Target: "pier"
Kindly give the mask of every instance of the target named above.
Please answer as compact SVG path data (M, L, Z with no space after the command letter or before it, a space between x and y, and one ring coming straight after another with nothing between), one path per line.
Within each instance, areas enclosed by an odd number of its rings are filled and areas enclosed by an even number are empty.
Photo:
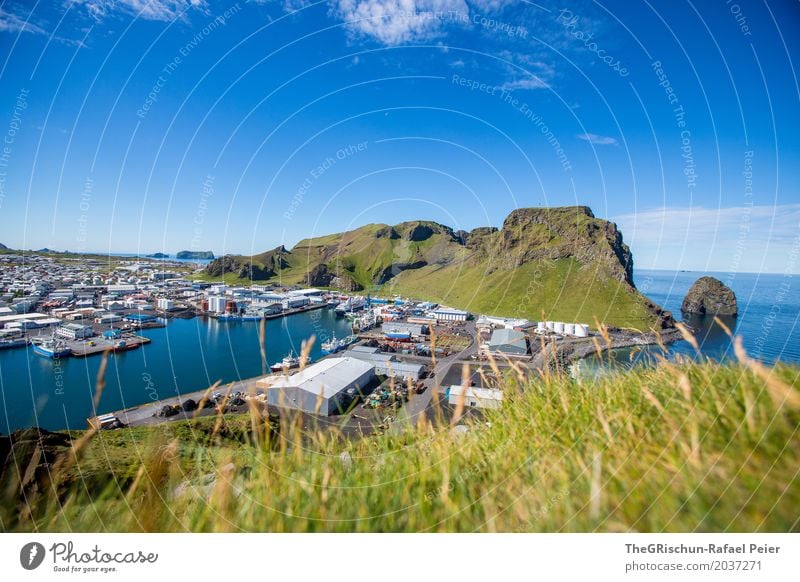
M72 351L72 357L86 357L99 354L108 351L120 352L139 348L140 346L152 342L149 338L133 335L129 335L115 339L110 339L97 337L87 340L67 340L67 345ZM116 347L120 341L125 341L125 347Z

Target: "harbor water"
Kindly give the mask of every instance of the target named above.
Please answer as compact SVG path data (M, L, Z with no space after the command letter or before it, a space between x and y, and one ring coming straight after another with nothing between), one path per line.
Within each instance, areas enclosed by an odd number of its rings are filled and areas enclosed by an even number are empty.
M96 412L103 413L206 388L219 380L225 383L262 375L259 335L260 322L223 322L199 317L192 319L171 319L166 327L144 330L140 333L153 341L147 346L109 356L105 388ZM86 428L86 418L94 415L92 403L101 356L54 360L34 354L32 347L0 350L0 432L4 433L36 425L50 430ZM303 341L313 335L316 339L311 351L312 361L322 357L320 344L332 336L345 337L350 333L350 323L343 318L336 318L332 309L320 309L266 321L265 347L268 365L279 361L291 351L299 355Z

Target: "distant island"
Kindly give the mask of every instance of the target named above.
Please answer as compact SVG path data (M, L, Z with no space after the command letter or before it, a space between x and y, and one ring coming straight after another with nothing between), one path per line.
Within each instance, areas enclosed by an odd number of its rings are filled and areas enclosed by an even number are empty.
M212 251L184 251L177 252L176 257L177 259L192 260L213 260L215 257Z
M146 258L162 259L166 259L170 258L170 255L168 254L157 252L157 253L146 255Z

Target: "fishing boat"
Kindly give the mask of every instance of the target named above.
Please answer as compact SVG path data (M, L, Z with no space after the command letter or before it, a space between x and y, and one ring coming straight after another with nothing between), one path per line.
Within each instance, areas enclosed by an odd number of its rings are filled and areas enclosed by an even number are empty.
M290 352L290 354L283 358L281 362L277 362L270 367L272 372L279 372L285 370L299 368L300 366L300 358L295 356Z
M358 337L355 335L350 335L343 339L336 339L335 334L332 339L321 344L321 349L324 354L333 354L345 349L350 345L358 341Z
M241 320L241 317L238 315L230 313L224 313L217 316L217 320L219 321L232 322Z
M140 344L136 343L130 344L124 340L120 340L115 342L113 346L113 352L119 352L126 351L138 348Z
M71 356L72 350L68 347L65 340L53 336L50 338L35 338L31 340L34 353L54 359Z
M378 318L372 310L362 315L354 318L352 325L352 331L355 333L363 333L376 326L378 322Z
M335 312L337 316L342 316L349 313L363 309L367 303L366 299L362 296L354 296L346 299L335 308Z
M24 337L22 338L4 339L0 339L0 349L5 349L25 346L28 344L28 340Z

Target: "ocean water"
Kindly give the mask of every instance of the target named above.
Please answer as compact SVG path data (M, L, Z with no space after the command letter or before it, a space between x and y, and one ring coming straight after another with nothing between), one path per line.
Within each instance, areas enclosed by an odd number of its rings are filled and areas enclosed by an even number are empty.
M778 361L800 364L800 278L775 274L738 273L732 276L728 274L681 271L638 270L634 274L634 280L639 290L658 304L671 311L677 321L683 321L696 330L696 335L702 355L721 361L735 357L732 342L726 332L709 317L697 317L684 321L679 310L684 297L693 283L702 276L708 275L715 277L730 287L736 295L739 311L738 318L724 318L724 323L737 335L741 336L744 348L750 356L770 364ZM628 349L614 351L614 357L618 363L646 361L653 350L635 351ZM680 341L669 346L669 351L674 354L694 355L694 349L688 342Z
M103 413L169 397L181 392L190 392L206 388L218 380L229 382L261 375L262 369L258 332L260 322L224 322L195 318L170 320L167 327L142 331L153 342L137 349L110 356L106 377L106 385L96 413ZM37 355L29 348L0 350L0 433L7 433L16 429L37 425L50 430L86 428L86 419L94 415L92 403L101 356L53 360ZM266 352L268 365L278 361L291 350L299 354L302 341L314 335L316 339L311 352L312 361L322 356L320 346L334 331L338 338L350 334L350 324L344 318L336 318L332 310L324 308L279 319L268 320L266 324Z

